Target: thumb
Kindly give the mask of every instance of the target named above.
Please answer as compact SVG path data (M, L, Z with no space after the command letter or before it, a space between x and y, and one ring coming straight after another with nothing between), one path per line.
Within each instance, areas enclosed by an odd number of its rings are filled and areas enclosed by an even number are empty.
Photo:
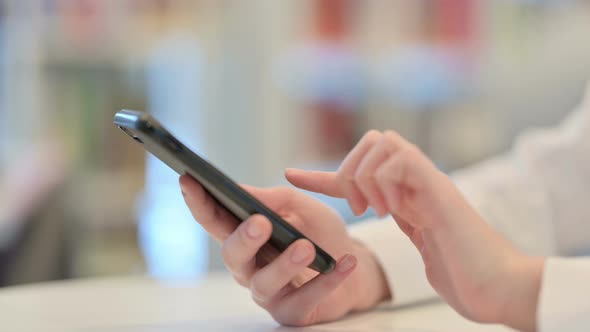
M302 189L334 197L345 198L344 192L338 182L336 172L331 172L309 171L299 169L289 168L285 170L285 176L288 181L295 186Z
M286 187L261 188L243 184L242 183L241 187L265 205L272 210L276 211L282 209L282 208L291 204L293 199L294 190Z

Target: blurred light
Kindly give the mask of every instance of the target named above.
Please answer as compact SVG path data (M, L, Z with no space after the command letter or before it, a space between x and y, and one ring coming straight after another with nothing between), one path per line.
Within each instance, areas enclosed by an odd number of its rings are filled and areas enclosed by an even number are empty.
M397 52L384 62L379 69L381 92L387 100L394 104L409 106L413 109L420 110L442 105L460 97L466 89L467 73L461 65L462 59L456 54L433 46L420 45L407 47Z
M155 277L166 280L179 280L197 277L206 272L208 260L208 241L206 233L192 218L181 195L178 180L178 174L152 155L147 155L145 195L140 205L140 226L141 241L150 274ZM200 107L202 86L200 81L202 76L201 51L197 46L197 41L190 36L174 34L165 37L153 51L148 61L148 96L151 113L182 141L192 149L202 152L203 131L204 121L201 117Z
M332 102L346 106L355 106L360 104L366 96L366 66L360 57L350 48L345 45L334 43L319 43L304 46L294 50L279 61L278 74L279 83L291 97L308 102Z

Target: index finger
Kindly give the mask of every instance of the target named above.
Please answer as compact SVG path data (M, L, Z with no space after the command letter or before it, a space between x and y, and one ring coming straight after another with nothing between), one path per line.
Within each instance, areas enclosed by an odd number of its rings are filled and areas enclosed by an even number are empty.
M359 205L357 207L360 211L366 203L362 195L352 180L359 165L367 153L378 141L382 137L381 133L375 130L371 130L365 134L360 141L345 158L337 172L308 171L290 168L286 169L285 174L287 180L295 186L305 190L323 194L334 197L351 199L355 203ZM338 177L344 177L344 181Z
M286 179L295 186L302 189L338 198L345 198L345 194L337 180L337 174L333 172L309 171L298 169L288 168L285 172Z
M234 231L238 224L238 220L227 210L216 201L198 182L188 175L182 175L179 180L183 195L186 203L189 208L191 213L196 221L214 238L219 242L223 241Z

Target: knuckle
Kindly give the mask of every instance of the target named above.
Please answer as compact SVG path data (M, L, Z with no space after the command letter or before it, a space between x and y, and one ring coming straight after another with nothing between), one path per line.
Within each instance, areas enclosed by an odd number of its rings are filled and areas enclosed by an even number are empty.
M400 171L400 167L402 166L402 162L404 158L403 155L397 155L397 154L389 158L378 170L376 174L379 182L391 184L392 182L396 182L398 179Z
M422 153L420 148L416 145L412 143L408 143L406 147L406 148L409 152L410 153L414 155L417 155Z
M384 135L388 137L398 137L399 135L396 131L389 129L384 131Z
M249 281L241 275L236 274L232 274L233 279L240 285L247 288L249 284Z
M378 182L380 183L385 181L388 180L389 170L387 167L379 167L375 173L375 177L377 181Z
M360 186L368 184L373 180L373 175L370 173L363 170L361 170L356 173L355 172L354 181Z
M292 188L285 186L280 186L276 188L275 188L277 196L278 195L285 196L289 196L293 194L294 192Z
M403 141L403 139L400 134L392 130L386 130L383 135L383 139L392 144L398 144Z
M336 176L337 182L342 185L348 185L352 183L354 183L354 175L349 174L347 171L339 171Z
M255 293L251 291L250 294L251 297L253 301L261 307L264 308L268 310L270 309L267 304L267 301L263 299L258 297Z
M274 310L270 311L271 316L278 322L284 325L296 328L303 327L310 325L317 319L317 315L313 313L308 314L301 312L290 310L292 308L286 307L279 307Z
M324 288L329 289L333 289L337 287L342 281L343 280L339 278L334 276L331 278L327 278L324 282L323 284Z
M291 274L295 272L297 267L289 260L291 259L285 259L288 257L281 257L281 259L278 259L276 263L277 265L278 270L279 270L286 274ZM293 249L292 249L286 254L289 255L293 252Z
M400 178L395 176L395 174L391 172L386 172L381 176L380 181L383 185L388 186L394 185L398 185L400 181Z
M380 131L373 129L371 130L370 130L364 135L363 139L369 142L375 142L381 138L382 134Z
M401 148L403 148L405 144L404 145L405 140L397 133L393 131L387 131L384 135L382 140L380 141L380 145L387 155L391 155L397 151Z
M224 264L231 270L233 267L233 250L231 250L231 244L229 243L230 239L226 240L222 246L222 248L221 253Z
M350 188L356 186L356 181L354 177L354 174L350 174L349 172L339 172L336 176L336 181L337 181L344 192L348 192L352 189Z
M399 154L400 154L401 159L412 159L416 157L418 153L418 152L417 148L413 145L411 144L407 144L409 145L404 146L404 148L400 150Z
M386 130L383 134L383 138L391 141L395 141L399 140L400 136L398 133L392 130Z
M250 289L252 297L256 300L262 302L266 302L270 298L271 298L273 294L271 294L267 287L264 286L268 283L259 274L255 274L251 279L250 284Z

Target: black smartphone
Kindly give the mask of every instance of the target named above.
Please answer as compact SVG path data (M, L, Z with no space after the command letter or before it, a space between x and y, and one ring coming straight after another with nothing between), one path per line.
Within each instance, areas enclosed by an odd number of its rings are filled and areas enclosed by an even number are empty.
M215 199L241 222L254 214L262 214L272 222L272 233L269 243L280 252L284 251L290 244L299 239L306 237L277 214L246 191L215 167L200 156L189 149L164 128L160 123L147 113L133 110L121 110L115 114L114 123L137 142L143 144L144 148L181 175L188 174L200 183L207 191ZM311 240L315 248L316 255L309 268L322 273L329 273L334 269L335 260Z

